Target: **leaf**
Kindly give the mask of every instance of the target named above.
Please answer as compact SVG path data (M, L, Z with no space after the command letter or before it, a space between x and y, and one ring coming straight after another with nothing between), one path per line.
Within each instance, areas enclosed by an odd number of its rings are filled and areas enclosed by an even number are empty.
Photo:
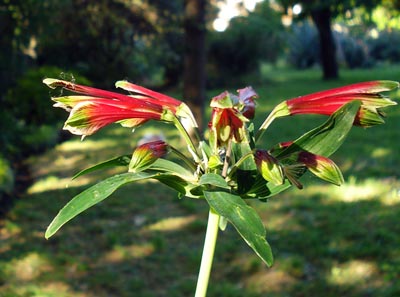
M192 181L195 180L193 173L182 166L174 162L164 159L159 158L155 161L148 169L160 172L170 173L179 176L184 179Z
M48 227L45 234L45 238L47 239L53 235L66 223L79 214L110 196L114 191L123 185L131 182L153 178L157 174L150 174L141 172L139 173L127 173L116 175L106 179L87 189L76 196L63 207Z
M353 125L354 120L358 110L359 110L361 103L360 101L352 101L346 104L333 114L329 118L324 124L306 133L296 140L289 146L276 155L275 157L280 159L298 151L307 151L314 154L327 157L334 153L342 144Z
M153 177L153 178L159 181L165 185L175 190L179 193L179 197L183 197L184 196L192 198L198 198L202 196L202 192L197 192L192 190L197 187L197 184L194 184L184 179L183 179L179 176L171 174L160 174Z
M204 191L204 195L211 208L217 212L220 215L224 217L235 227L237 231L245 241L266 264L267 266L271 266L273 262L273 255L270 246L266 240L266 230L260 218L253 208L247 205L239 196L231 194L227 192L215 191L217 192L208 191Z
M102 169L119 166L128 166L130 161L130 156L128 155L123 155L100 163L93 166L85 169L79 172L72 177L72 179L75 179L83 175Z
M199 185L211 185L216 187L228 189L230 188L224 178L220 175L213 173L208 173L203 175L202 175L199 182Z

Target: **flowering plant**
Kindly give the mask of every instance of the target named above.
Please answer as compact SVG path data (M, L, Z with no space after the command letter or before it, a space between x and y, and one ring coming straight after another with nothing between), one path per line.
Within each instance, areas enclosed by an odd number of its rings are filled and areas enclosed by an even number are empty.
M196 296L205 296L217 237L218 229L224 230L228 222L232 224L240 235L268 267L273 263L272 252L266 238L266 230L256 211L245 202L249 199L264 201L294 185L301 190L303 186L299 178L307 171L323 180L336 185L343 184L343 176L337 165L329 158L340 146L353 125L368 127L383 123L384 114L382 108L397 104L380 93L398 88L399 83L391 81L376 81L360 83L316 93L284 101L275 107L260 127L256 131L253 122L258 94L250 87L239 89L236 95L226 91L211 99L212 116L209 125L209 139L201 139L194 116L185 103L160 93L123 81L116 82L116 86L131 93L127 95L106 91L61 80L47 78L43 82L51 88L61 87L75 94L51 98L57 107L62 107L70 113L63 128L74 134L85 137L112 123L119 123L123 126L133 128L152 120L162 121L174 125L185 140L188 149L187 153L183 153L163 140L156 140L141 144L129 155L119 156L79 172L74 178L93 171L114 166L126 166L128 172L112 176L83 191L62 208L46 230L45 238L51 237L67 222L90 207L109 197L119 187L135 181L154 179L176 190L180 196L206 200L210 209L205 241L196 292ZM321 114L329 116L326 122L296 139L277 144L270 148L259 148L260 140L271 123L277 118L298 114ZM173 161L168 156L175 154Z

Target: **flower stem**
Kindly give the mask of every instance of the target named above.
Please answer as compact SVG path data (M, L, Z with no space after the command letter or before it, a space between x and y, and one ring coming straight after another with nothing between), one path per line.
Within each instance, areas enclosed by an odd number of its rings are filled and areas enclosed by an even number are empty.
M195 297L205 297L206 295L209 280L213 259L216 242L218 234L219 222L220 216L211 209L210 208L209 214L206 233L204 245L199 273L197 283Z
M205 297L206 295L214 254L218 234L220 215L215 212L210 208L205 239L199 273L197 283L195 297ZM232 139L229 139L228 145L225 157L223 169L221 174L224 179L227 175L230 159L232 148Z

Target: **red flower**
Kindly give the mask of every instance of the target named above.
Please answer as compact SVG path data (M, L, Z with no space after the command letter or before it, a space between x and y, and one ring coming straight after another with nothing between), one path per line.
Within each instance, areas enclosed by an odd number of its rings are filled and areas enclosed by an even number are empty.
M212 98L210 106L213 108L211 120L209 124L209 127L211 131L211 141L214 145L214 147L220 147L226 145L229 139L233 139L234 141L239 143L246 139L245 122L254 117L255 111L255 100L258 96L251 87L246 87L238 90L238 96L225 91L219 95Z
M182 102L170 97L124 81L117 82L116 86L141 94L139 95L126 95L71 83L66 81L54 79L45 79L43 82L51 88L62 87L68 90L83 95L76 95L57 97L51 98L57 103L53 106L65 108L70 114L63 128L74 134L81 135L90 135L107 125L117 122L127 127L135 127L151 119L158 120L167 120L164 117L165 111L169 111L175 114L179 108Z
M366 127L382 123L384 122L382 118L384 115L380 108L392 105L396 105L396 103L378 92L389 91L398 87L399 83L391 81L373 81L354 84L343 87L336 88L307 95L284 101L275 108L275 117L299 114L314 114L331 115L337 110L345 104L353 100L360 100L362 103L355 120L354 124Z

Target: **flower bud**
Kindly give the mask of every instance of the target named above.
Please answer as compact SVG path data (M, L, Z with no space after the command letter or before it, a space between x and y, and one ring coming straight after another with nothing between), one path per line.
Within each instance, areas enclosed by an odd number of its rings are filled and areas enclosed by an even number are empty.
M138 172L142 171L146 169L158 159L164 156L168 153L168 146L165 142L161 140L145 143L139 146L134 150L129 166L129 172Z
M299 153L298 157L298 161L304 164L310 171L313 174L319 178L326 181L339 186L344 182L342 174L340 170L336 164L332 160L328 158L303 151Z
M280 165L278 160L272 156L265 150L257 150L254 155L255 161L258 169L264 179L273 183L276 185L281 185L284 181L284 176L281 165Z

